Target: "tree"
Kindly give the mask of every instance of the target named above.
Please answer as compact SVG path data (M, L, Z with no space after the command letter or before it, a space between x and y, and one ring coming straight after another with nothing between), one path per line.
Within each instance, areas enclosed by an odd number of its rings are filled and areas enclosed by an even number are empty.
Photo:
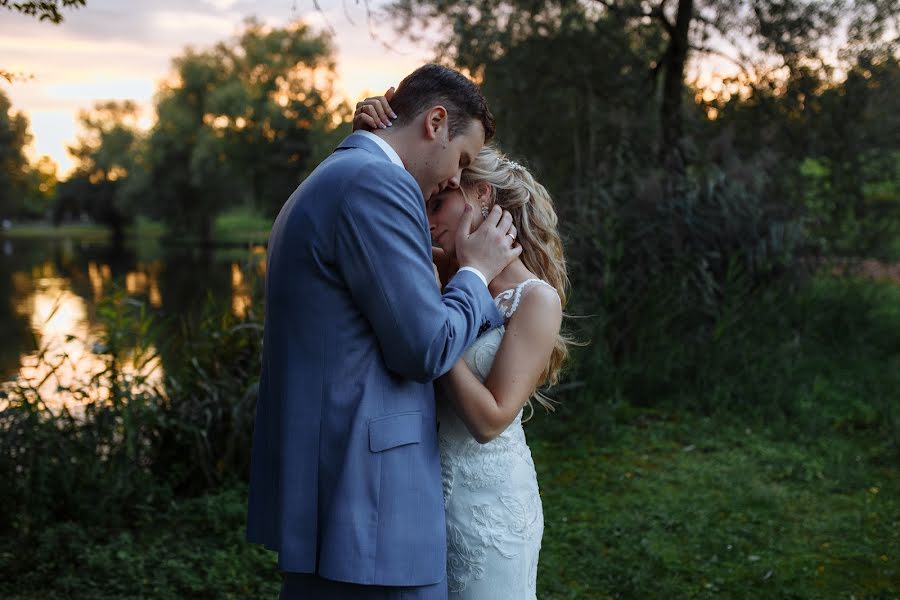
M35 164L30 166L26 176L27 184L27 191L24 198L24 213L31 218L42 218L47 216L52 207L56 194L56 189L58 184L57 171L57 165L48 155L42 155Z
M78 116L81 132L75 145L69 147L68 151L76 161L76 169L69 179L60 186L57 209L57 221L64 212L87 215L95 221L111 228L115 241L120 242L124 236L124 229L132 217L123 198L123 185L133 168L137 155L137 147L140 137L137 127L138 107L133 101L97 103L92 111L82 111Z
M86 0L48 0L17 2L10 2L10 0L0 0L0 7L6 8L12 11L16 11L26 15L37 17L41 21L49 21L55 24L62 22L63 18L60 8L76 9L86 5Z
M0 217L7 217L16 216L21 212L22 200L26 190L26 184L27 160L24 154L24 147L30 142L31 136L28 131L29 124L26 116L20 112L13 112L11 104L7 96L0 90Z
M205 242L211 241L213 220L220 210L235 204L254 205L266 213L273 214L321 155L323 142L332 138L337 125L345 120L349 111L345 105L335 105L333 93L334 66L332 44L327 34L316 34L301 21L282 28L271 28L250 19L237 39L200 51L190 49L173 61L175 77L161 89L157 102L158 121L148 136L145 152L146 191L132 194L145 200L141 210L166 222L174 233L192 233Z
M426 26L442 21L450 35L437 49L445 61L478 73L526 40L554 38L573 28L608 21L621 28L635 41L628 45L643 61L659 121L657 156L661 165L680 173L689 159L683 127L683 100L686 94L686 69L693 56L701 57L716 55L738 65L746 81L758 81L770 76L783 78L813 61L822 62L837 26L843 25L849 39L863 46L883 37L885 32L896 32L898 0L759 0L736 2L721 0L605 0L536 2L532 0L481 0L465 3L436 0L395 0L387 10L398 19L398 31L423 30L412 26L413 22ZM585 61L606 60L604 55L581 57ZM607 32L610 27L599 27L597 31Z
M21 2L10 2L10 0L0 0L0 7L27 15L37 17L41 22L46 20L56 24L62 23L63 18L60 8L68 8L73 9L85 6L87 0L45 0ZM27 76L0 69L0 76L11 83L18 79L27 79Z

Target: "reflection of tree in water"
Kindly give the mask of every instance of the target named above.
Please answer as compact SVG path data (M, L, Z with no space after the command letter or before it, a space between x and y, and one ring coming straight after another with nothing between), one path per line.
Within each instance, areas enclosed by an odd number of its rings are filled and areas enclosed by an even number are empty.
M217 311L229 305L231 296L229 263L210 248L188 247L169 247L161 255L162 268L157 275L162 307L159 312L162 317L160 332L164 338L155 340L165 373L181 372L183 365L174 363L183 360L183 353L179 351L183 336L190 336L194 324L198 322L204 310L211 308L211 302Z
M58 273L68 280L71 291L84 299L89 308L88 317L92 323L96 322L95 310L98 299L97 280L92 281L92 270L100 270L103 274L103 283L101 291L107 294L112 283L124 281L127 276L136 266L136 254L132 248L107 244L67 240L63 243L54 245L51 257Z
M103 243L64 239L6 240L0 271L0 292L7 300L0 305L0 334L4 342L0 348L0 373L4 378L13 377L23 363L23 356L34 356L37 351L48 344L71 350L71 343L85 343L87 339L77 342L65 341L66 336L74 335L84 339L96 326L96 303L99 298L90 276L91 268L101 264L106 282L110 282L117 274L125 274L135 259L132 252Z
M19 290L14 280L15 275L9 264L5 260L0 263L0 296L3 300L0 304L0 339L4 340L0 346L0 379L5 380L18 370L21 353L34 350L34 343L30 330L30 324L28 316L17 309L18 303L22 301L23 290ZM23 278L19 276L18 281L22 282Z
M0 257L0 291L7 300L0 304L0 375L12 375L19 369L23 355L33 355L45 334L39 321L51 294L79 305L79 331L99 333L97 304L115 289L123 289L131 298L147 303L147 308L159 317L158 326L151 329L145 339L133 342L156 347L164 363L175 354L167 349L177 347L183 337L199 319L204 307L241 316L253 306L253 290L263 273L264 248L260 247L249 254L245 249L219 250L184 247L139 252L129 248L116 248L106 243L63 240L16 240L11 243L11 251ZM77 331L54 332L65 336Z
M36 351L39 340L32 334L31 316L27 307L28 298L34 293L34 275L48 259L48 255L53 253L54 242L43 240L4 240L3 254L0 260L0 294L5 299L0 305L0 338L3 342L0 346L0 375L5 379L14 376L18 369L22 354Z
M230 303L231 292L229 264L209 248L186 248L180 247L168 249L163 255L164 267L159 275L163 310L166 315L184 316L188 318L195 317L209 301L223 304Z

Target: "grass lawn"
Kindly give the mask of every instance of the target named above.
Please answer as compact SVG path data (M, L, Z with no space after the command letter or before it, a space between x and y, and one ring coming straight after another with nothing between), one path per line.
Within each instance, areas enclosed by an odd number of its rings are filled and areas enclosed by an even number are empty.
M67 224L56 227L46 224L18 224L7 230L0 230L0 237L15 239L32 239L36 238L45 239L74 238L87 241L98 241L110 239L109 229L98 225L88 224Z
M538 471L546 520L539 574L539 599L669 598L896 598L900 590L900 471L885 459L883 445L840 435L813 441L802 441L731 421L647 410L631 412L625 421L593 431L576 415L537 416L527 429ZM243 542L245 487L236 485L218 494L176 502L168 511L111 537L91 537L72 524L57 526L43 536L50 562L36 561L32 572L20 574L16 584L2 591L5 598L277 598L278 580L274 555Z
M217 217L214 227L216 241L223 242L261 244L267 241L274 218L264 217L250 211L239 209L235 209Z
M886 459L882 446L836 436L814 441L800 441L724 419L646 412L600 436L577 430L570 435L543 435L539 424L530 435L542 489L546 526L539 576L540 598L896 598L900 590L900 471Z

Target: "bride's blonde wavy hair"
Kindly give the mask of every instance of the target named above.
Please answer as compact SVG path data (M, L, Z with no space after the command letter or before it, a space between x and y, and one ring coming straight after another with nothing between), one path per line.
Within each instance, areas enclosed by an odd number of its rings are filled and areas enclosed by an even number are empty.
M478 183L485 182L491 186L491 205L496 204L511 213L517 233L516 238L523 249L520 259L531 272L554 287L559 295L563 308L565 308L570 284L560 236L558 230L558 219L549 193L523 166L507 157L494 146L485 145L475 159L463 172L460 186L467 200ZM562 366L569 354L569 346L574 342L561 332L557 336L549 362L541 376L537 387L556 385ZM536 390L532 397L548 411L554 410L553 401ZM533 415L533 407L529 398L528 405Z

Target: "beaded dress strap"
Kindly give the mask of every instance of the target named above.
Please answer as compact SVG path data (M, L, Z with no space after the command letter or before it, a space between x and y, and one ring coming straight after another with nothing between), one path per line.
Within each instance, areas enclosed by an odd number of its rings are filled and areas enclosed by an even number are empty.
M538 278L530 278L519 284L516 288L504 291L495 296L494 301L506 321L512 317L519 305L524 288L528 285L534 283L540 283L545 285L556 291L556 289L548 283ZM504 309L502 304L512 299L512 303L508 309Z

